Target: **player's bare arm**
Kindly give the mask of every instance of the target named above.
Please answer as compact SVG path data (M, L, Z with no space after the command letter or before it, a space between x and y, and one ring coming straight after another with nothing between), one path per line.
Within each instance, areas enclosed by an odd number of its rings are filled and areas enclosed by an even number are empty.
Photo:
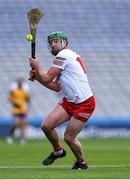
M37 81L39 82L43 85L49 89L54 91L59 92L61 89L60 85L57 79L58 79L57 76L54 80L49 83L45 83L42 78Z
M59 68L53 67L49 68L49 70L47 72L42 69L40 65L38 60L36 59L32 59L34 58L29 57L30 66L34 69L30 71L30 77L35 74L35 80L36 80L49 89L53 90L54 91L59 92L61 89L60 85L58 81L58 78L57 78L61 70Z

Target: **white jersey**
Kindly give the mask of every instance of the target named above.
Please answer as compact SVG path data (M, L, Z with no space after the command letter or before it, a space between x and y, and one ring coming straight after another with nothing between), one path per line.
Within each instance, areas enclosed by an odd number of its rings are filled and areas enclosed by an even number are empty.
M63 49L63 50L59 52L53 62L52 66L62 69L60 74L59 77L59 81L63 92L68 101L76 103L80 103L84 101L90 97L94 95L93 94L91 90L89 85L85 67L84 64L79 55L78 55L73 51L69 49Z

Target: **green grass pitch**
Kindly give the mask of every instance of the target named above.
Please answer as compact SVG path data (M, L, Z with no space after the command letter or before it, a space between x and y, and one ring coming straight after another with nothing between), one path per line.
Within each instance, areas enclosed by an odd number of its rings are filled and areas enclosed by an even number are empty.
M46 157L52 150L51 146L47 140L33 140L29 141L24 145L20 145L17 141L12 145L6 144L5 140L1 138L0 143L0 178L3 179L45 179L63 179L92 179L90 178L97 179L124 179L130 178L130 139L85 139L81 141L84 147L84 152L89 166L88 170L71 170L71 167L74 161L74 157L71 152L67 145L62 140L62 145L67 151L67 156L54 162L51 166L42 166L41 163L42 159Z

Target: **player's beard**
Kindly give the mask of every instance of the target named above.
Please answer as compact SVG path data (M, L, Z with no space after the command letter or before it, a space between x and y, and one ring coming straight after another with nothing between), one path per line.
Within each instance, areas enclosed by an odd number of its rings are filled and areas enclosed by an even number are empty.
M55 56L62 50L66 47L62 47L58 49L53 48L49 46L48 47L49 51Z
M59 50L52 50L51 53L55 56L61 51Z
M50 52L55 56L63 49L56 49L49 47Z

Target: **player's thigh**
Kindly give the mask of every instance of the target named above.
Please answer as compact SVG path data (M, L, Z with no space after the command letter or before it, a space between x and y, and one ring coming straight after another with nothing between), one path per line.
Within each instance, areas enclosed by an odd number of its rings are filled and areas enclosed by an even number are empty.
M41 127L46 127L52 129L56 127L62 123L70 119L70 116L64 109L61 105L57 104L57 105L48 115L46 119L42 122Z
M68 125L67 126L66 130L64 134L65 137L71 137L71 139L75 139L76 137L80 132L84 126L85 122L82 121L74 118L73 116L71 119L72 120L70 120Z

